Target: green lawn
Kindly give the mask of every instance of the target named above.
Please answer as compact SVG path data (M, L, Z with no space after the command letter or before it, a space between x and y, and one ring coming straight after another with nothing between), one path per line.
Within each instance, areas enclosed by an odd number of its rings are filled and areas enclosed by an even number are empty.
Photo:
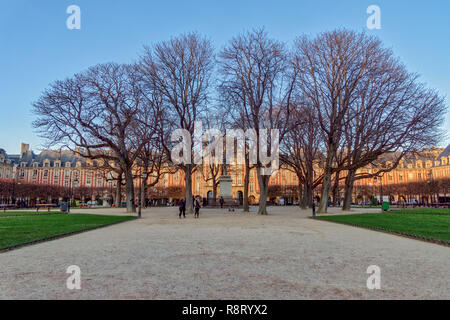
M41 210L38 212L35 210L31 211L7 211L6 213L2 211L0 213L0 217L5 217L24 216L28 216L47 215L63 215L66 213L62 213L58 210L59 211L52 211L48 212L47 210Z
M377 228L389 231L404 233L410 235L419 236L425 238L450 242L450 211L447 209L413 209L409 210L403 210L393 211L389 213L365 214L330 216L324 216L318 217L315 219L346 223L361 226Z
M450 209L444 208L415 208L405 209L397 208L399 209L393 208L391 212L395 213L410 214L424 214L445 215L450 215Z
M135 218L131 216L110 216L100 215L78 214L65 214L55 215L0 218L0 250L8 247L63 234L77 231L88 230L99 226L106 225Z

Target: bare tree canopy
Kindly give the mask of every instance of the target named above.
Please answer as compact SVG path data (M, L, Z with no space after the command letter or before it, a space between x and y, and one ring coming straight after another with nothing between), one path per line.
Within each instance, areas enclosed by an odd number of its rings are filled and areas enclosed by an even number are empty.
M152 88L163 97L166 108L163 121L167 123L166 129L171 133L176 129L183 129L188 131L192 137L194 133L195 123L203 115L208 112L207 109L210 81L214 65L214 51L210 40L206 39L195 33L190 33L175 37L168 41L163 41L145 49L145 54L141 57L140 68L148 87ZM193 213L192 186L192 173L195 169L193 158L194 152L191 153L191 163L180 166L185 172L186 205L188 212ZM162 143L169 156L172 144L170 140L166 140ZM195 146L191 145L192 152Z
M221 87L223 92L230 97L230 101L237 101L237 114L241 115L243 124L247 127L255 130L257 141L257 155L258 159L256 165L260 197L258 214L267 214L266 205L270 176L262 173L263 165L260 158L260 149L261 129L279 129L281 139L286 132L289 114L290 100L295 77L288 67L288 53L283 43L269 38L264 29L244 33L233 38L221 52L219 56L219 64L221 76Z
M143 146L148 142L145 138L148 132L155 129L158 118L152 118L142 119L144 106L148 101L144 99L135 67L130 65L111 64L97 65L84 72L62 81L57 81L51 85L33 105L33 110L37 117L33 124L42 137L46 138L49 145L64 145L70 148L78 147L83 149L82 155L94 159L100 159L117 162L123 171L126 186L127 212L135 212L134 193L132 170L133 165ZM150 123L145 120L154 121Z
M295 43L295 63L299 76L298 86L303 95L308 99L315 108L317 121L326 146L324 152L326 156L321 201L318 212L326 212L332 174L341 170L349 170L350 174L357 169L374 161L384 153L399 150L406 152L436 141L445 106L443 99L434 91L428 89L417 81L417 76L408 72L390 50L383 48L379 40L361 33L345 30L337 30L320 34L317 38L299 37ZM337 165L337 156L340 149L348 156L344 167Z
M36 119L32 125L49 146L66 147L72 150L78 149L84 157L102 160L101 170L105 177L117 181L116 204L121 202L121 189L124 182L128 212L135 212L135 181L142 182L138 197L142 200L158 187L159 178L180 169L184 171L186 204L188 212L193 212L192 173L200 169L206 182L211 181L215 200L219 175L228 172L226 165L196 159L197 150L207 144L217 144L216 135L211 134L208 141L199 141L194 137L198 121L203 121L206 129L219 129L222 136L228 129L240 129L254 133L252 138L237 140L236 145L243 141L244 158L244 212L249 210L249 194L250 170L255 167L260 196L258 214L267 214L266 204L273 165L265 160L277 153L280 143L282 168L295 172L298 179L298 191L303 209L312 205L314 190L321 192L319 212L326 212L331 191L335 201L340 182L345 180L344 208L349 210L354 182L359 179L376 177L395 169L405 154L433 145L442 137L441 127L446 108L445 99L435 90L422 83L418 75L410 72L400 60L375 37L344 29L325 32L313 37L299 36L291 49L281 42L271 38L263 28L235 35L223 48L216 59L211 41L197 33L187 33L146 47L137 64L130 65L110 63L97 65L66 79L53 82L32 105ZM175 163L171 153L179 142L171 136L179 128L190 134L189 163ZM256 161L250 161L251 142L256 147ZM370 173L360 168L372 167ZM279 135L278 142L270 139Z

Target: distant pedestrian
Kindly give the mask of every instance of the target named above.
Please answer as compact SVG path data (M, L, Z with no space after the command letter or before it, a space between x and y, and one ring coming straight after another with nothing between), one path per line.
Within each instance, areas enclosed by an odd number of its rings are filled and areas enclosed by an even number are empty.
M195 200L195 216L193 217L198 218L199 218L199 211L201 206L200 205L199 201L197 200Z
M221 196L219 200L221 209L223 209L224 201L223 197Z
M179 218L181 219L182 214L185 219L185 216L186 206L184 200L185 199L181 199L178 205L179 207Z

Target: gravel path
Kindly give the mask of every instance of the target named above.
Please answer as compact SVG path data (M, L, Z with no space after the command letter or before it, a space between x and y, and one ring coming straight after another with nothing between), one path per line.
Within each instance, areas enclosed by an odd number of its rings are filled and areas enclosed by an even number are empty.
M0 299L325 299L450 299L450 248L392 235L306 218L311 213L293 208L279 208L273 207L269 216L258 216L253 213L230 213L219 209L201 210L201 219L195 219L191 216L184 220L177 219L176 208L153 208L144 211L143 219L129 222L0 254ZM66 268L72 264L81 267L81 290L67 290L66 285ZM366 268L374 264L381 268L381 290L368 290ZM79 210L83 213L126 215L117 209Z

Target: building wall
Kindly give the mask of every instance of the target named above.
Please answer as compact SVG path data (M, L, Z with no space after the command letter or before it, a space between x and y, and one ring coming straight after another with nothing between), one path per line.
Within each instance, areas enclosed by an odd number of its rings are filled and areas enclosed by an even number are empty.
M22 145L20 156L12 156L13 162L4 156L0 152L0 179L13 180L15 177L17 182L70 187L104 188L111 190L115 187L115 183L106 179L108 173L99 168L100 163L84 159L75 153L67 151L47 151L35 156L27 145ZM381 184L385 186L435 179L450 178L450 156L439 157L443 150L434 148L413 157L408 157L394 170L384 174L374 182L373 177L356 181L355 188L370 187L374 189L374 193L379 195L378 188ZM204 181L208 173L205 168L205 173L195 172L192 177L192 191L194 196L208 197L208 192L212 192L212 181ZM229 174L233 181L232 188L233 198L239 198L239 192L244 191L244 165L230 165ZM269 185L290 186L298 186L298 178L292 171L281 169L272 175ZM174 173L166 173L155 187L166 188L174 186L184 186L184 174L181 170ZM256 175L256 169L252 169L250 173L249 198L256 203L259 199L259 187ZM374 168L369 167L358 170L364 173L371 173ZM140 184L139 178L134 181L137 188ZM343 186L341 188L339 197L343 197ZM220 184L217 189L217 195L220 196ZM148 177L148 182L152 183L152 178ZM345 171L340 175L345 178ZM137 177L139 172L137 169L136 173Z

